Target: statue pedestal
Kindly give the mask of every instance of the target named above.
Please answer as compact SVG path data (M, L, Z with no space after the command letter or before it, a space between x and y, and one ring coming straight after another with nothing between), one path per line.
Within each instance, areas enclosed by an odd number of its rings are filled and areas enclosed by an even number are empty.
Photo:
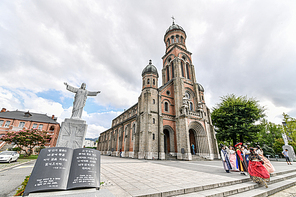
M75 149L78 148L83 148L83 144L85 137L87 129L87 126L86 121L79 119L68 119L66 118L64 122L62 122L61 128L59 134L59 136L57 142L56 147L66 147Z
M284 149L282 150L288 149L288 154L291 161L293 161L295 158L295 153L293 147L290 145L285 145L281 147Z

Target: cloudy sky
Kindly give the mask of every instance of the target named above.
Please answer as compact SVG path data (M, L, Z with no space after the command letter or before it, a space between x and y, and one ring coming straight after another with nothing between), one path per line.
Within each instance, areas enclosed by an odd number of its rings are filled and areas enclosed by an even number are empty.
M165 51L163 40L164 33L171 24L173 15L177 24L183 27L187 35L187 49L191 52L198 82L204 86L206 103L210 109L220 101L220 97L229 94L252 97L260 101L261 105L266 107L267 120L281 124L283 111L296 118L296 1L275 1L269 0L231 1L203 0L185 1L151 0L147 1L129 0L122 1L74 0L1 0L0 7L0 106L12 111L16 109L57 115L59 123L70 116L74 94L66 90L64 82L77 87L86 82L88 91L102 91L97 97L88 98L83 115L89 126L86 137L98 137L99 133L110 127L112 119L137 102L141 89L141 73L150 58L160 73L162 66L162 57Z

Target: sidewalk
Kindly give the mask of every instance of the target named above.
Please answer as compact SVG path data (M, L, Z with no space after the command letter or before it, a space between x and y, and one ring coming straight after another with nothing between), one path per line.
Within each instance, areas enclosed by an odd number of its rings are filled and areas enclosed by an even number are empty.
M106 156L102 156L101 164L101 182L104 182L102 189L107 189L116 196L124 197L131 196L139 196L159 193L172 195L184 190L197 191L201 190L202 188L213 187L217 187L222 184L226 185L231 181L244 182L249 180L249 176L244 176L237 172L227 173L225 172L221 161L181 161L141 160ZM295 169L294 165L289 166L284 162L272 162L277 172Z

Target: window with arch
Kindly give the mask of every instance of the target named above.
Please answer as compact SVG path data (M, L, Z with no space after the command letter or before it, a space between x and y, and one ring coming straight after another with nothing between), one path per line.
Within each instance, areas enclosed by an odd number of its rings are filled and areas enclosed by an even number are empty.
M193 103L191 102L189 102L189 107L190 111L193 111Z
M186 77L184 75L184 70L183 61L181 61L181 67L182 77Z
M150 84L150 79L148 78L147 80L147 84Z
M181 37L181 42L182 44L184 40L182 36Z
M170 39L168 38L167 40L167 44L170 45Z
M172 78L174 78L174 66L172 61L171 65L172 69Z
M155 134L153 132L152 139L155 140Z
M172 45L174 42L174 36L171 37Z
M153 122L154 125L155 123L155 119L154 117L152 122Z
M153 79L153 85L155 85L155 79Z
M164 102L164 111L168 112L169 110L168 102Z
M153 104L155 104L155 99L153 99Z
M135 134L135 124L133 124L132 133L133 133L132 138L133 141L133 137Z
M179 41L179 36L177 34L176 39L177 44Z
M169 66L167 66L166 70L167 68L167 81L171 80L170 79L169 72Z
M189 65L190 64L186 63L186 68L187 74L187 78L190 79L189 70Z

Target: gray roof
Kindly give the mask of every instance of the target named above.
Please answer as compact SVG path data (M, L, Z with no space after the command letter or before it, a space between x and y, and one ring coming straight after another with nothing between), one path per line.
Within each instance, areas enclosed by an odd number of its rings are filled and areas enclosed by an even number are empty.
M198 83L196 83L198 86L198 90L202 92L204 92L204 89L202 85Z
M158 78L158 74L157 69L153 64L152 66L152 62L153 61L149 60L149 64L143 69L142 73L142 77L146 74L148 73L151 74L149 73L156 74Z
M28 121L41 122L46 123L59 124L58 122L45 114L34 113L30 112L18 111L8 111L4 112L1 112L0 114L0 118L12 119ZM24 115L28 114L27 115L27 116Z
M180 30L184 32L186 36L186 33L183 28L179 25L178 25L173 22L173 24L166 30L165 37L167 33L174 30Z

